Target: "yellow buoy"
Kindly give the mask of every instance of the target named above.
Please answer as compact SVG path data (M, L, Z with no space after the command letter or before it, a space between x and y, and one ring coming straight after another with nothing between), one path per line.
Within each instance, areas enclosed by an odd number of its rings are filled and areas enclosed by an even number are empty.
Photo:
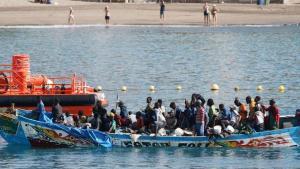
M102 86L98 86L94 89L97 91L102 91L102 89L103 91Z
M182 86L178 85L176 86L176 90L182 90Z
M236 91L239 91L241 89L239 88L241 87L238 86L234 87L235 92Z
M149 90L151 91L155 91L155 86L151 85L150 87L149 85Z
M126 86L122 86L121 89L121 91L127 91L127 87Z
M280 93L281 92L284 92L285 90L285 86L284 85L280 85L278 89Z
M211 90L219 90L219 86L216 84L212 84L211 86Z
M258 91L262 91L263 90L263 86L262 85L258 85L260 86L257 86L256 90Z

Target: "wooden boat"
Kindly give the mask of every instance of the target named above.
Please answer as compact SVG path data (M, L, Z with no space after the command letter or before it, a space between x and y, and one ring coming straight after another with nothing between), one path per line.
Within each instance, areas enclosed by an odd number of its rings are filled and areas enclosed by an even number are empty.
M51 108L57 98L63 107L64 111L73 114L77 114L80 110L87 116L91 115L93 108L99 99L103 105L107 105L108 101L105 97L104 93L89 86L87 84L83 77L78 76L74 74L70 77L48 77L44 75L33 75L30 71L30 56L23 54L20 54L12 56L12 64L0 64L0 107L10 107L13 102L16 108L25 109L29 110L34 109L38 101L39 101L37 96L41 97L46 107L46 111L51 111Z
M89 147L93 146L110 147L112 146L110 137L104 133L95 130L87 129L81 129L73 127L68 127L63 125L51 123L50 117L51 113L47 113L43 112L40 115L39 121L31 119L26 117L32 113L32 111L21 110L17 109L16 111L16 115L4 112L0 112L0 134L8 144L16 144L25 146L40 147Z
M294 116L283 116L281 124L282 129L259 132L254 133L250 134L233 134L225 138L215 137L210 138L205 136L154 136L124 133L108 134L112 138L112 142L114 146L128 147L228 147L232 148L239 147L255 147L259 148L274 147L284 147L299 146L300 142L300 127L296 126L294 127L295 120Z

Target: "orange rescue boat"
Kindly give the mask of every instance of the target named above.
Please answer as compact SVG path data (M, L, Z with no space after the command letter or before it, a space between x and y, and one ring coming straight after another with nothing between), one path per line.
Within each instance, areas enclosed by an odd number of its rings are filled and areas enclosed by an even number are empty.
M38 96L41 97L45 105L47 111L51 111L51 108L57 98L58 99L63 108L63 112L69 112L76 115L79 111L83 111L85 115L91 115L93 107L94 107L100 99L103 105L108 105L108 101L105 97L104 93L89 86L83 78L76 75L75 74L70 77L48 77L44 75L31 75L30 70L30 55L19 54L12 56L12 64L0 64L3 69L0 72L0 107L10 107L13 103L16 108L30 109L34 109L38 102Z

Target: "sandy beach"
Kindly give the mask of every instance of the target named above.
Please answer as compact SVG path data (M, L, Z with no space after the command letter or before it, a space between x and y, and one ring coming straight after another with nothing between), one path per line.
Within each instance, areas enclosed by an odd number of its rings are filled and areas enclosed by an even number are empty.
M131 4L115 3L109 4L105 3L89 2L66 0L56 0L54 4L50 5L44 4L34 3L30 0L0 0L0 26L23 25L62 25L67 24L69 6L73 6L76 24L104 24L104 6L109 5L111 12L111 24L116 25L155 25L160 24L183 25L203 25L203 17L202 8L203 4L186 4L180 3L170 4L166 4L166 10L165 14L166 20L162 23L159 19L159 5L154 3L146 4ZM292 5L272 4L268 6L261 8L255 4L217 4L217 6L220 10L218 17L218 25L229 25L252 24L296 24L300 23L300 4Z

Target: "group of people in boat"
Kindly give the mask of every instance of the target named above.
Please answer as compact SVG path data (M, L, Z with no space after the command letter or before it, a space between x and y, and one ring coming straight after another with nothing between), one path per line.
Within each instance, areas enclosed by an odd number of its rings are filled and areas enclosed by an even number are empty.
M224 104L215 105L214 100L210 98L205 100L203 96L199 94L192 94L191 101L185 100L185 106L183 110L174 102L169 103L170 111L166 111L166 109L161 98L154 102L151 97L147 97L146 101L146 105L143 111L139 111L135 113L128 111L123 101L119 101L116 108L119 108L119 113L117 113L116 109L112 109L108 112L99 100L93 111L93 115L87 118L81 110L77 115L70 115L70 113L63 113L62 108L57 100L52 108L53 122L78 127L96 129L105 132L113 133L120 129L124 132L149 134L153 133L162 135L166 135L170 134L179 128L188 135L192 135L201 136L213 134L219 134L224 132L228 134L239 133L259 132L265 130L273 130L279 128L280 114L279 108L277 107L276 103L272 98L269 102L269 107L263 104L259 95L252 99L251 96L247 96L244 104L239 98L235 98L232 105L227 108Z

